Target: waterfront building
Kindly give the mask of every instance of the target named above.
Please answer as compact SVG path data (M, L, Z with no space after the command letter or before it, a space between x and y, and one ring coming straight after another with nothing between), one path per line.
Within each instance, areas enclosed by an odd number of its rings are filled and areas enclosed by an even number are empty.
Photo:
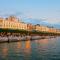
M49 28L45 26L35 25L35 30L44 32L48 32Z
M31 24L27 24L27 29L28 31L32 31L33 29L33 25Z
M60 29L56 29L56 33L60 33Z
M38 24L37 25L27 24L23 22L22 22L17 18L15 16L11 16L7 18L0 18L0 28L5 29L12 29L17 30L15 29L20 30L21 30L34 31L35 30L36 31L43 32L56 33L60 33L60 29L52 28L50 28L46 26L42 26Z
M1 18L0 19L0 28L7 29L20 29L27 30L27 24L19 21L18 20L17 18L13 16L13 18L11 15L10 17L5 19Z
M49 28L49 32L52 33L58 33L58 29L53 28Z
M49 28L46 26L41 26L41 30L44 32L48 32Z
M38 31L42 31L42 30L41 26L37 24L36 26L35 24L35 30Z

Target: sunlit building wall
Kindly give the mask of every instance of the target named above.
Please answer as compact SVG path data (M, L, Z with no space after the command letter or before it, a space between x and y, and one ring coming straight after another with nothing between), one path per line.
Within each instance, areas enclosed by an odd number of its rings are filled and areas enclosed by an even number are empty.
M5 19L0 18L0 28L7 29L22 29L27 30L27 24L20 22L19 22L17 18L14 17L10 17Z
M38 25L35 25L35 30L38 31L42 31L42 27Z
M56 33L60 33L60 29L56 29Z
M27 24L23 22L19 21L19 19L13 16L11 16L7 18L0 18L0 28L7 29L16 29L21 30L21 29L25 30L30 31L34 30L44 32L56 33L60 33L60 29L50 28L49 28L45 26L40 26L38 23L37 25Z
M44 26L35 25L36 29L35 27L35 30L44 32L48 32L49 28Z
M42 31L44 32L48 32L49 28L45 26L41 26Z
M4 19L0 17L0 28L3 28L3 23Z
M31 24L27 24L27 29L28 31L32 31L33 29L33 25Z

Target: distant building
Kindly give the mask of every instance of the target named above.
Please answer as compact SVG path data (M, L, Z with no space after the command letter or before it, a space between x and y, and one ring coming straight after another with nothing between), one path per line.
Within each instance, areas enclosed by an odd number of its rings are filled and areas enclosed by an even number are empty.
M35 30L39 31L46 32L50 29L49 28L45 26L35 25Z
M5 18L0 18L0 28L5 29L16 29L21 30L34 31L46 32L55 33L60 33L60 29L56 29L51 27L52 28L50 28L46 26L40 26L38 23L37 25L27 24L23 22L19 21L19 19L13 16L10 16L10 17L3 19Z
M16 17L9 16L11 17L4 19L0 18L0 28L7 29L22 29L27 30L27 24L21 22L20 23Z
M33 25L31 24L27 24L27 29L28 31L32 31L33 29Z

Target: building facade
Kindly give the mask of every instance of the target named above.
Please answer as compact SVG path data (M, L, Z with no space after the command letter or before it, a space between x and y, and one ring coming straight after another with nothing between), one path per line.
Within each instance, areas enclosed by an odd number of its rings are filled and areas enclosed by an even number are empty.
M5 29L16 29L21 30L34 31L34 30L37 31L43 32L56 33L60 33L60 29L50 28L46 26L40 26L38 23L37 25L27 24L23 22L19 21L19 19L13 16L11 16L7 18L0 18L0 28Z
M19 22L17 18L15 17L11 17L10 15L10 17L5 19L1 18L0 19L0 28L7 29L20 29L27 30L27 24L25 23Z

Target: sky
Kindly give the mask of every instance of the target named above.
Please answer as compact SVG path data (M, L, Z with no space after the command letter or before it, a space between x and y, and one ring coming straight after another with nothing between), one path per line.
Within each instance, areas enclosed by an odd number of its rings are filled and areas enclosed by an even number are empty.
M60 0L0 0L0 16L6 16L13 15L18 16L23 19L23 20L27 22L28 20L34 20L32 22L34 21L36 24L35 20L42 22L43 22L44 25L44 23L49 24L53 24L58 26L59 25L60 26L59 22L60 24ZM27 20L25 19L29 19ZM32 21L29 21L30 22Z

